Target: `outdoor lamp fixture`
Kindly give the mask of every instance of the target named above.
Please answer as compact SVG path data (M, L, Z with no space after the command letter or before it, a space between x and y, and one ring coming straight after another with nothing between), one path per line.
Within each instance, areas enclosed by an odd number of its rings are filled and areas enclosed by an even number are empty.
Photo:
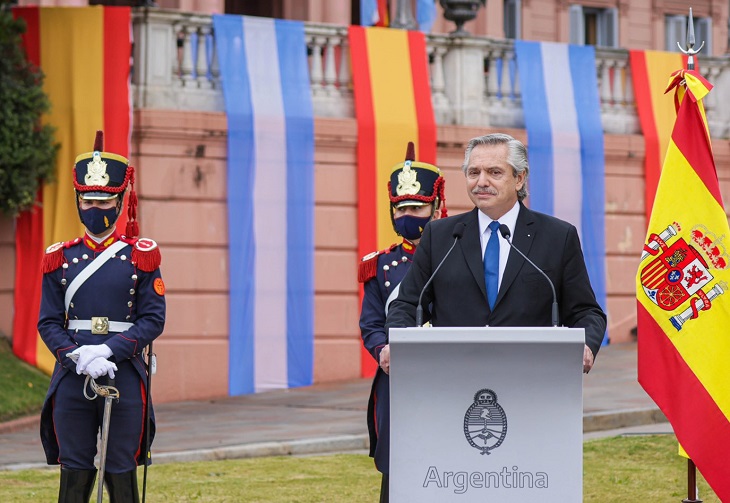
M463 24L468 21L473 20L477 15L478 10L482 6L486 6L486 0L438 0L444 11L444 18L456 24L456 30L450 33L451 36L468 36L470 33L463 29Z

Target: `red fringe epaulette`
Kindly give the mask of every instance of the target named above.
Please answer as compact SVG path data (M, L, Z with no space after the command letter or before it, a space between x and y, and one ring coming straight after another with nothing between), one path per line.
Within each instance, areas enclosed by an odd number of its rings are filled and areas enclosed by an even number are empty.
M63 265L64 257L63 251L64 247L64 242L58 242L48 247L42 260L42 273L45 274L55 271Z
M46 250L42 260L42 273L45 274L55 271L62 266L65 260L63 250L68 248L75 244L79 243L81 239L77 238L66 242L59 242L49 246Z
M359 264L358 273L358 282L364 283L375 277L377 273L377 257L394 249L398 245L395 244L386 249L370 253L362 258Z
M137 268L146 272L152 272L159 268L161 261L161 253L158 245L154 240L147 238L130 238L126 236L122 236L122 240L133 246L132 251L131 259Z

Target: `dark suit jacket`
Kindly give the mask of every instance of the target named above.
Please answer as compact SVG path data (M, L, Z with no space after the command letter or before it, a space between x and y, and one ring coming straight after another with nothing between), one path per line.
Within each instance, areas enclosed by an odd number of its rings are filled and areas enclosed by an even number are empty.
M422 306L431 306L424 310L424 322L429 320L435 326L551 326L552 291L547 280L514 250L510 252L493 312L488 307L480 241L477 208L470 212L430 222L425 228L412 265L401 284L398 298L391 304L385 328L415 326L415 315L420 293L431 275L454 242L453 232L456 226L465 225L463 235L423 295ZM585 329L586 343L595 356L599 350L606 328L606 317L596 300L588 276L576 228L567 222L530 210L521 204L512 239L513 244L549 276L555 286L559 308L559 325Z

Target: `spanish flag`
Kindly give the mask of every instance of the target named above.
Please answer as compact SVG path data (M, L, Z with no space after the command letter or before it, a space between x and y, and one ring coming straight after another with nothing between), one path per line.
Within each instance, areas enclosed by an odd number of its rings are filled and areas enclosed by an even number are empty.
M670 96L665 95L665 87L664 76L679 68L686 68L687 56L674 52L632 50L629 54L633 88L641 129L645 143L645 214L648 222L654 201L664 156L670 140L675 112Z
M103 129L105 133L104 150L128 157L131 116L129 84L131 48L131 8L94 6L78 8L52 7L26 7L13 9L14 16L25 20L27 27L23 42L28 59L45 73L44 90L51 101L51 111L42 119L55 127L55 139L60 145L53 181L42 188L35 208L22 214L16 223L16 275L14 292L13 351L18 357L50 374L55 361L40 338L36 329L41 293L41 261L46 247L56 242L69 240L83 234L78 215L72 178L72 170L76 155L93 150L96 130Z
M358 164L358 246L359 256L387 247L398 240L392 228L387 185L392 167L404 161L408 142L413 141L416 147L416 160L436 165L436 124L432 105L425 37L421 32L351 26L349 32L356 117L358 126L357 160ZM371 356L363 350L361 362L364 376L373 375L376 366Z
M721 196L702 99L713 87L695 71L680 70L673 73L666 91L674 90L674 100L677 112L649 223L648 232L636 280L638 328L638 381L668 418L681 445L721 500L730 502L730 464L726 458L730 449L730 338L730 255L727 248L730 231Z

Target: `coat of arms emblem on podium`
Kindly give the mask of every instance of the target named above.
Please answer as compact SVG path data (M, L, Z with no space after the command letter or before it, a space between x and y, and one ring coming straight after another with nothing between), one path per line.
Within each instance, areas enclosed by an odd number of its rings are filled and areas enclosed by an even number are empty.
M490 454L490 451L500 446L506 437L507 429L507 418L504 410L497 401L497 395L493 390L485 388L478 391L474 396L474 400L465 413L463 426L466 439L471 446L479 450L481 454Z

